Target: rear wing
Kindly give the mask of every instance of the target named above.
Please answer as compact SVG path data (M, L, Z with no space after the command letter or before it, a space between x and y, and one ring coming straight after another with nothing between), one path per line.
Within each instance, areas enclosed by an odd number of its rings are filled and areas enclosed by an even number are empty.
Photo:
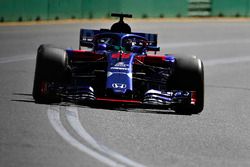
M106 29L97 30L89 29L80 29L80 34L79 45L79 49L81 49L81 47L88 47L92 45L93 47L93 39L95 35L103 33L111 32L110 30ZM143 33L132 32L131 34L137 35L143 37L147 40L148 40L148 46L153 47L157 47L157 34Z

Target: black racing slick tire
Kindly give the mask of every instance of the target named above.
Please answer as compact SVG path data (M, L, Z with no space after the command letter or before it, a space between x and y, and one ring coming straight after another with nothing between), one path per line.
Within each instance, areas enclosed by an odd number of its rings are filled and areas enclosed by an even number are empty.
M204 107L204 68L202 60L195 57L196 56L190 57L192 56L179 55L175 55L176 60L174 73L170 80L170 85L171 89L181 90L194 91L196 92L196 102L194 106L193 104L187 105L177 105L175 109L177 113L188 114L196 114L201 113Z
M33 90L32 94L34 99L36 103L49 103L56 102L58 101L58 97L56 96L56 92L49 90L48 85L51 83L58 82L62 82L64 77L64 74L67 69L67 58L65 50L58 48L55 47L51 45L40 45L38 49L37 54L35 72L33 88Z

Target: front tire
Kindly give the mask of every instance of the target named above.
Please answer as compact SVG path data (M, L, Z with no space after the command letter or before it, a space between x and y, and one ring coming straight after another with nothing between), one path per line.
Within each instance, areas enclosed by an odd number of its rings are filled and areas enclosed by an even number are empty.
M180 90L195 91L196 93L196 102L194 106L193 104L187 105L177 105L175 108L176 112L184 114L196 114L201 113L204 107L204 69L203 62L199 59L195 57L190 57L178 55L175 55L176 60L175 69L174 73L170 80L170 87L171 89Z
M33 88L33 92L32 94L35 101L35 102L40 103L49 103L56 102L60 99L56 96L56 92L49 90L49 87L48 87L50 83L58 82L62 82L64 77L64 74L67 69L67 58L65 50L57 48L51 45L40 45L37 52L36 66L35 71L34 81Z

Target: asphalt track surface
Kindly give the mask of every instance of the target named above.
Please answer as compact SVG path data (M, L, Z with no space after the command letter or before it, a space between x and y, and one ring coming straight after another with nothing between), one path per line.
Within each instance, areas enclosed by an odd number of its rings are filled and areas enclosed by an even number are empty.
M224 22L210 20L199 22L133 22L131 26L134 31L150 32L159 34L159 46L162 46L162 52L187 54L199 57L204 61L205 69L205 109L200 115L177 115L170 111L160 112L156 110L130 109L99 109L82 106L64 104L58 105L45 105L35 104L31 95L34 74L36 50L41 43L51 43L59 46L78 47L79 28L109 28L111 22L65 24L53 25L7 26L0 27L0 155L0 166L7 167L48 167L117 166L181 166L189 167L202 166L206 167L214 166L221 167L250 166L250 59L250 22Z

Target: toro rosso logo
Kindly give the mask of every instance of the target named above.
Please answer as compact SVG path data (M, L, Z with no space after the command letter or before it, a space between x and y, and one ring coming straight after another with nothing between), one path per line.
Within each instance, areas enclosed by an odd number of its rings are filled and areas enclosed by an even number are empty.
M127 86L126 84L118 83L114 83L113 82L112 87L115 88L125 89Z

